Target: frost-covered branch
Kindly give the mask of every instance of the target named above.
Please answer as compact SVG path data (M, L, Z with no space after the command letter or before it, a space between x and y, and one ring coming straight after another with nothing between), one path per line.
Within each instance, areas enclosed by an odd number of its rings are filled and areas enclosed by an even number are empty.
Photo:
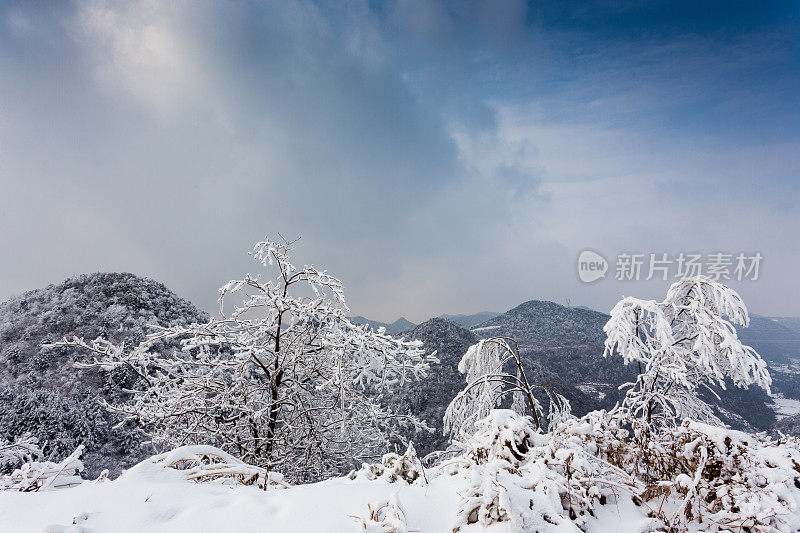
M486 417L492 409L499 407L503 398L510 394L512 398L512 409L520 414L528 412L533 419L536 429L540 428L540 417L544 415L541 405L534 395L534 391L538 389L545 391L549 398L549 417L552 421L569 412L569 403L563 396L552 393L548 388L541 385L529 383L524 371L518 346L514 340L506 337L494 337L481 340L469 348L460 361L458 369L462 374L466 374L467 385L451 402L446 411L444 421L444 431L451 434L453 438L462 438L474 432L476 422ZM515 367L512 374L504 369L511 363Z
M611 312L611 317L604 329L607 335L604 355L620 354L626 364L636 363L641 371L637 381L631 384L623 406L648 422L658 421L667 422L689 417L716 423L720 423L709 406L697 396L698 387L713 384L724 388L727 377L737 386L744 387L755 384L769 391L771 382L766 364L752 348L741 344L733 324L747 326L749 322L747 310L739 295L729 287L705 277L696 277L678 281L669 288L666 299L661 302L628 297L619 302Z
M205 323L154 329L143 342L128 351L100 338L90 342L79 339L66 340L56 345L79 346L95 354L94 361L84 365L105 368L125 366L140 376L142 385L126 403L108 407L139 423L155 443L173 447L188 444L214 444L252 464L282 471L293 480L314 479L347 469L354 460L380 457L391 441L402 440L401 428L428 428L412 415L392 412L382 401L382 397L409 380L423 378L434 357L425 355L419 341L408 341L349 322L341 281L312 266L295 267L289 259L294 242L265 240L256 244L251 255L273 273L271 277L250 276L228 282L220 290L220 306L236 292L243 297L229 314ZM163 340L179 339L182 350L163 354Z

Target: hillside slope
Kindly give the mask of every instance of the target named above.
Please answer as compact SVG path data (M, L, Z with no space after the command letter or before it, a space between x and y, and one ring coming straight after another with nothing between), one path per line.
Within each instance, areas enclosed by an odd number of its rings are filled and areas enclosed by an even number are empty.
M397 393L394 405L404 411L408 410L424 419L429 425L435 429L435 433L420 433L408 436L414 443L421 456L436 450L444 450L448 445L448 438L442 434L444 415L447 407L452 400L467 384L465 376L458 371L458 365L462 357L469 347L478 341L478 337L472 332L445 318L433 318L405 333L406 337L421 340L426 351L430 352L436 350L440 363L431 365L428 377L418 382L409 384ZM532 383L540 383L570 399L574 412L581 415L600 406L597 402L570 383L532 359L527 359L524 363L526 374ZM541 394L540 401L547 402L545 395Z
M440 318L444 318L452 321L466 328L471 328L475 326L499 315L501 313L485 311L473 314L446 314L440 315Z
M620 385L634 380L636 376L633 368L625 366L620 357L603 358L605 335L602 328L610 317L606 314L584 308L566 307L552 302L533 300L522 304L473 328L473 332L480 338L495 336L507 336L516 339L527 365L537 363L570 385L585 393L604 408L610 408L621 399ZM717 415L734 428L750 430L767 430L775 421L775 412L769 407L771 400L759 387L746 390L739 389L731 385L726 390L714 389L721 399L717 400L707 393L706 399L717 407ZM566 396L575 404L580 405L579 399Z
M767 361L780 364L787 364L793 359L800 359L800 319L751 315L748 328L737 327L737 332L743 342L753 347Z
M40 345L76 335L90 340L102 335L116 343L136 344L145 337L148 324L167 326L208 320L207 314L170 291L161 283L126 273L97 273L68 279L59 284L27 292L0 304L0 437L8 438L30 432L37 437L47 452L59 456L71 453L78 444L85 444L87 449L85 456L93 474L103 468L110 468L113 474L147 454L139 449L140 438L128 428L113 428L118 420L98 404L98 397L114 402L123 397L122 389L134 386L136 381L123 369L108 371L74 369L73 362L87 360L90 354L71 348L45 349ZM178 348L175 343L163 349Z

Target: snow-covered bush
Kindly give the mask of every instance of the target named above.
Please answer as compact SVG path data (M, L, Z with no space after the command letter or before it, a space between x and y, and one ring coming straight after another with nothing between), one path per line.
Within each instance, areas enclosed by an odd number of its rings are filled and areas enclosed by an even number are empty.
M0 477L0 490L27 492L65 488L77 485L84 481L79 474L83 471L84 467L80 459L84 446L79 446L72 454L59 463L48 461L39 462L30 458L11 473Z
M763 435L753 435L696 422L685 420L679 427L660 433L643 452L648 467L649 495L652 500L667 500L667 505L661 507L660 515L664 522L677 529L701 527L707 530L721 530L761 532L776 531L787 532L800 530L800 443L796 438L773 440Z
M440 465L435 472L440 475L445 472L465 477L466 485L456 518L454 532L468 524L477 523L487 526L496 522L508 522L512 531L577 531L585 528L595 513L595 508L619 497L633 498L636 492L636 483L621 470L602 459L585 446L581 435L587 431L585 425L563 422L551 433L541 433L535 429L530 418L521 416L511 410L492 410L488 417L478 423L479 430L462 445L462 453Z
M800 441L792 437L773 440L763 434L752 435L725 428L687 420L676 427L666 426L654 431L624 409L609 413L598 411L564 424L556 430L574 447L577 443L584 452L614 467L594 474L598 483L621 483L627 486L645 512L664 526L679 531L695 530L714 531L798 531L800 524Z
M171 451L153 456L133 467L128 472L137 473L157 471L168 469L177 471L188 481L223 484L224 485L253 485L263 489L272 488L285 488L289 486L283 479L282 474L275 472L270 472L263 468L247 464L218 448L205 445L181 446Z
M283 472L294 481L316 479L344 471L357 458L379 458L392 440L403 441L399 427L428 428L412 415L392 412L381 401L381 396L411 379L424 376L432 357L425 357L419 341L405 341L348 321L342 282L313 266L296 267L289 258L293 242L265 240L256 244L251 255L275 276L269 279L247 275L220 288L220 312L226 297L239 291L247 294L227 318L157 329L130 351L99 338L90 342L77 338L52 346L81 346L99 356L87 366L106 368L126 367L136 373L146 386L125 403L107 406L129 419L143 423L155 443L172 447L188 444L214 444L252 464ZM152 348L172 339L180 339L183 351L167 354Z
M445 413L443 430L454 438L466 438L476 430L476 422L486 417L492 409L499 407L506 396L511 395L511 408L521 414L529 412L537 430L541 427L540 419L543 415L542 406L533 393L537 390L543 390L549 398L549 411L548 418L551 423L557 422L570 412L569 402L563 396L553 393L545 386L529 382L525 374L518 346L513 339L502 337L490 337L472 345L463 356L458 367L459 372L466 375L467 386L451 401ZM512 373L507 372L506 367L513 364Z
M516 468L526 457L537 438L537 433L534 429L530 418L519 415L511 410L498 410L491 410L487 416L476 423L477 432L461 445L463 455L471 459L474 463L479 465L498 460L505 462Z
M407 525L406 512L399 500L396 493L387 499L368 504L368 516L365 518L353 516L357 524L356 529L367 533L407 533L408 529Z
M696 391L701 385L715 384L724 389L726 377L740 388L755 384L769 391L771 380L766 364L754 350L740 342L733 324L748 325L749 317L746 307L737 293L725 285L706 277L700 276L681 280L671 285L664 301L642 300L630 297L621 300L614 308L606 326L605 357L618 352L627 364L635 363L640 371L637 381L630 384L622 406L647 422L672 423L687 417L717 424L722 424L708 405L699 398Z
M469 524L507 523L510 531L587 531L602 506L611 505L638 509L638 524L657 531L800 531L800 441L791 437L773 441L763 434L753 435L688 420L677 426L663 426L654 431L625 409L591 412L583 417L564 420L548 433L537 432L530 419L509 410L493 410L488 417L478 422L478 431L462 445L460 453L427 472L430 479L449 474L463 479L462 498L455 518L454 532Z
M408 447L404 454L390 453L384 455L378 463L363 463L360 469L351 471L347 476L352 480L381 480L393 483L402 481L410 485L416 483L424 483L424 468L412 443Z

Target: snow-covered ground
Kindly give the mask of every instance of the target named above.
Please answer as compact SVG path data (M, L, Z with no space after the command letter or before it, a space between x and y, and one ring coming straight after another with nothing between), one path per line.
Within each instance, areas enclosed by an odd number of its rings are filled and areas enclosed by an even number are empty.
M386 454L379 463L367 464L351 475L312 484L290 486L280 475L246 463L212 446L186 446L146 459L111 482L104 477L72 486L61 481L74 479L72 470L83 468L72 456L60 464L29 462L2 479L10 489L0 491L0 533L200 533L204 532L257 533L344 532L387 533L519 533L530 531L545 533L639 533L666 529L687 532L707 531L712 523L725 531L751 530L760 533L800 531L800 492L796 469L800 456L800 442L791 439L779 441L691 421L653 435L649 440L626 440L616 420L603 410L565 420L551 433L536 432L529 419L509 410L492 410L455 456L425 469L410 446L404 455ZM632 469L642 461L657 477L643 481ZM680 462L648 461L650 453L659 458L679 453ZM660 493L647 495L656 482ZM613 456L621 467L606 461ZM709 502L709 493L719 497Z
M127 471L118 480L97 484L87 483L75 488L37 493L0 492L0 530L4 533L48 533L203 532L334 532L357 531L358 521L352 517L368 515L368 503L386 498L396 493L406 510L410 529L430 533L448 531L459 499L450 479L445 476L427 488L379 482L353 481L343 478L285 489L264 490L251 486L229 486L185 481L177 472L161 471L159 475Z
M800 374L800 359L790 358L788 363L784 363L768 362L770 370L773 370L788 374Z
M230 486L189 482L176 470L145 471L127 471L118 480L99 483L88 482L75 488L35 493L0 492L0 531L7 533L137 533L229 532L313 533L366 531L357 517L369 516L369 505L396 495L405 511L409 532L438 533L451 532L460 497L458 476L440 476L425 486L339 478L319 483L265 491L252 486ZM591 531L608 531L611 527L618 532L639 530L638 525L647 521L632 504L620 502L620 506L610 505L603 510ZM507 522L485 527L474 524L461 528L462 533L488 532L501 533L509 531Z
M611 387L611 385L606 383L584 383L580 384L576 384L576 387L583 392L598 400L602 400L606 397L606 393L601 389Z
M779 420L786 417L800 413L800 400L789 398L785 398L783 394L779 393L774 393L773 396L774 403L772 407L776 414L776 418Z

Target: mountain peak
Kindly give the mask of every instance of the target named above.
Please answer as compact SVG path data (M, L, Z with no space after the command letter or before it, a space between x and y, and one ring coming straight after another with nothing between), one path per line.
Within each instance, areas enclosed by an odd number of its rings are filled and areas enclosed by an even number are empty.
M397 327L401 327L404 329L408 329L413 328L416 324L408 320L404 317L400 317L390 325Z
M357 325L362 325L366 324L376 330L381 327L386 328L386 332L391 335L395 335L411 329L416 325L408 320L404 317L400 317L392 323L388 323L372 320L359 315L350 317L349 318L351 322Z
M506 336L514 338L522 346L564 346L600 344L604 341L603 327L608 319L608 315L595 311L572 307L566 307L551 301L541 300L531 300L522 303L508 311L479 324L471 329L480 337L495 336Z
M135 387L135 376L121 368L110 371L74 369L74 363L83 362L92 355L82 350L66 347L47 349L40 345L75 336L91 339L101 336L117 344L136 345L150 332L148 324L168 326L207 321L209 316L195 307L192 303L177 296L161 283L129 273L100 272L78 276L15 296L0 304L0 427L5 434L18 435L30 432L42 442L49 442L53 453L59 455L70 454L78 444L85 444L88 472L96 476L103 467L115 473L129 461L134 463L142 453L137 435L124 428L116 428L119 417L103 409L97 401L98 397L114 404L126 396L124 390ZM179 340L164 342L164 351L180 350Z

